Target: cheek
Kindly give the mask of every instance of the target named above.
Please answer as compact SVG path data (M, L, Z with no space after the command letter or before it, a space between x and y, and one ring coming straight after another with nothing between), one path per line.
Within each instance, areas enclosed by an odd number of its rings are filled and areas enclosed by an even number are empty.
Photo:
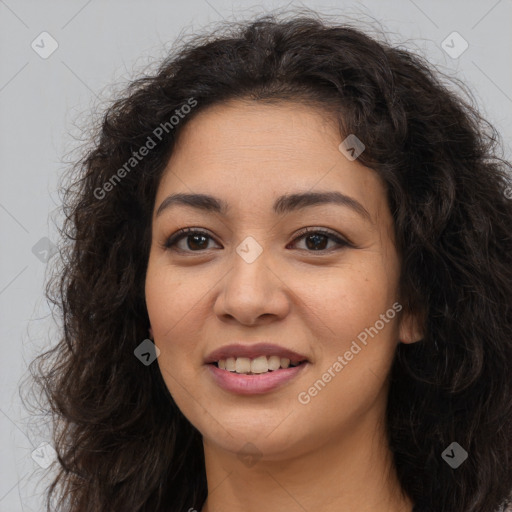
M396 293L397 289L395 281L397 277L392 264L387 264L387 269L374 260L360 262L340 268L334 268L333 271L319 279L311 278L306 280L297 292L300 293L305 306L310 309L324 325L323 331L330 333L328 337L339 340L346 340L348 336L355 336L365 328L375 323L386 310L390 308L397 299Z
M164 263L157 262L152 264L150 260L146 277L145 289L146 303L151 325L156 338L161 338L166 334L171 334L174 326L190 312L201 295L201 288L190 281L190 277L183 280L179 272Z
M176 362L183 360L183 351L187 349L187 344L183 342L183 330L187 317L197 299L193 293L187 293L188 290L194 290L198 288L178 279L177 275L164 265L158 265L149 263L145 286L146 304L155 343L160 351L158 362L165 380L170 385L165 372L169 371L174 375L181 365Z
M205 295L209 287L213 286L216 280L209 276L207 272L195 271L190 268L184 269L173 267L166 262L164 254L160 259L155 258L149 261L145 284L146 304L156 346L160 349L160 354L157 360L170 391L179 392L179 384L196 379L194 372L201 363L197 342L206 336L202 329L205 320L208 316L207 304Z
M316 293L309 292L309 307L314 306L312 318L316 318L318 328L313 330L329 334L318 338L317 353L319 365L315 372L316 377L328 382L329 392L323 395L325 400L331 394L331 398L342 395L362 398L375 396L383 385L390 368L398 340L398 313L401 308L397 301L394 270L386 273L384 267L376 262L370 264L354 266L332 275L329 286L316 288Z
M160 351L157 361L163 379L170 393L175 401L181 403L180 390L183 382L187 382L187 365L182 364L185 359L185 351L187 351L187 344L182 342L183 338L181 331L183 320L190 309L181 284L171 277L172 273L164 269L149 265L145 283L146 304L155 344Z

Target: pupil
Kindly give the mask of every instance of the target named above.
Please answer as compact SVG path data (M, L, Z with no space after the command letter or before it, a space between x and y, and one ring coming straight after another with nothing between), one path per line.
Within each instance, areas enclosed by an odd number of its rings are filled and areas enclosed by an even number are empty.
M193 235L189 236L188 241L189 242L188 245L189 249L199 248L199 249L203 248L204 242L206 241L206 237L203 235L195 234L197 235ZM195 243L195 240L201 238L203 239L203 244L202 246L199 242L199 245L195 247L193 247ZM194 240L191 244L190 241L192 239Z
M316 249L314 250L326 248L325 247L327 238L325 235L319 234L316 234L306 237L306 244L309 249ZM322 246L318 248L317 242L319 242L319 238L323 238L324 243L320 245ZM313 244L309 244L308 241L312 239L316 240Z

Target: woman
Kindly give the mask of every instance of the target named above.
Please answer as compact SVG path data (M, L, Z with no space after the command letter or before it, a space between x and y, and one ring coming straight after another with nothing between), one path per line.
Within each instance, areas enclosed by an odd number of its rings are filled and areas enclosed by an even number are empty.
M510 164L497 156L498 135L471 104L453 94L423 59L375 40L352 26L329 24L312 15L282 20L269 16L196 39L169 56L154 75L137 79L106 113L94 148L83 158L67 192L67 257L48 294L62 309L64 326L62 342L38 359L53 366L41 370L39 380L55 414L55 444L61 468L47 495L61 491L60 511L198 511L271 510L417 512L487 512L503 510L512 488L512 384L507 366L512 358L512 206L508 193Z

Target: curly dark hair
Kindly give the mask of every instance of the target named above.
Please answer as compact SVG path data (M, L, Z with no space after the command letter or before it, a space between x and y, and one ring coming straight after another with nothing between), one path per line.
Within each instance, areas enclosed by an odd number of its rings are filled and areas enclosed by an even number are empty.
M425 331L422 341L398 345L391 372L386 423L390 446L401 485L419 510L442 512L495 512L506 505L512 486L512 263L512 202L509 198L511 165L500 153L501 139L495 128L482 117L465 85L435 68L424 57L369 35L352 23L330 23L314 13L280 19L273 13L242 23L231 22L179 45L166 57L155 72L132 81L105 112L92 145L69 173L72 182L65 188L62 258L47 286L46 296L58 309L63 326L61 341L31 362L31 373L50 405L59 470L47 493L47 508L57 491L59 509L71 512L200 510L207 496L202 436L177 408L155 363L143 368L133 351L148 334L149 320L145 302L144 285L151 240L151 221L157 187L181 129L205 107L234 99L250 99L264 102L290 100L336 112L341 133L371 142L357 160L382 176L395 226L397 250L401 257L400 293L404 310L419 315ZM456 471L443 461L440 453L455 440L470 456ZM157 144L145 157L125 166L150 137ZM176 124L170 118L186 112ZM452 88L455 83L470 99Z

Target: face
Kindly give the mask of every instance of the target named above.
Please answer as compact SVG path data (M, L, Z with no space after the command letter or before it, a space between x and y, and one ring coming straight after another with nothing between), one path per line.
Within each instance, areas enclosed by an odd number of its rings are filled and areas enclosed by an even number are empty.
M410 324L399 315L398 279L401 265L394 243L393 224L383 183L374 171L348 159L338 148L341 139L334 120L319 110L293 103L270 104L234 101L202 111L185 125L157 191L152 226L152 241L146 279L146 300L151 326L151 335L160 351L157 361L167 387L182 412L202 434L205 442L236 454L249 441L268 459L277 459L314 450L323 444L375 426L384 415L387 390L387 379L398 340L412 341ZM265 370L265 362L275 363L288 350L300 355L300 365L259 374L242 375L207 363L212 352L232 344L240 346L239 356L252 356L232 361L235 370L246 371L258 355L254 373ZM191 201L167 200L174 194L204 194L216 200ZM259 343L274 344L250 353L241 350ZM191 228L189 233L176 233L183 228ZM237 350L224 353L236 358Z

